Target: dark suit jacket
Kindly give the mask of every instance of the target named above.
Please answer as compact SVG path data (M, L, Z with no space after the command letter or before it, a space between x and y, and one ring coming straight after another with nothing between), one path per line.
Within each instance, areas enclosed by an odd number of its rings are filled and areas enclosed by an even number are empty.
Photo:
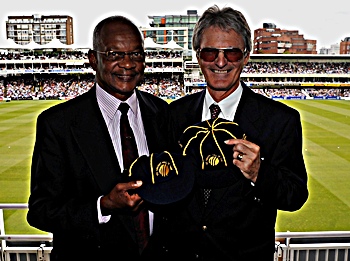
M275 232L275 225L277 210L295 211L302 207L308 196L307 177L302 152L302 132L299 112L281 103L255 93L242 82L243 88L243 94L238 106L234 121L238 123L246 134L248 139L261 147L261 155L263 159L257 182L253 184L239 173L228 167L224 170L217 172L212 172L211 180L215 179L215 184L223 176L231 173L235 177L236 181L224 182L218 187L212 189L207 207L203 207L202 200L202 183L197 182L192 194L184 201L167 209L157 224L153 240L149 247L151 257L159 256L165 260L255 260L272 260L274 252ZM170 112L173 124L172 128L174 145L185 128L201 121L205 91L181 98L170 103Z
M41 230L53 233L53 245L52 260L111 260L111 257L126 258L130 260L137 260L139 256L131 216L125 213L113 213L110 221L105 224L98 224L97 207L97 198L108 193L117 183L121 182L121 172L108 130L97 103L95 87L86 93L76 98L53 107L43 112L37 119L37 127L36 140L32 162L31 193L29 200L29 211L27 217L29 224ZM166 136L168 103L146 92L136 91L139 102L148 145L150 152L162 151L166 148L167 140Z

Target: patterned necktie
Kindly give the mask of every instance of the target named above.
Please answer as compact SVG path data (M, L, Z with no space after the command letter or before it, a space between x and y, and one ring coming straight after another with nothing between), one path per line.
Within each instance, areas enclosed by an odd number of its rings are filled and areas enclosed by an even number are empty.
M129 121L127 113L129 109L129 105L126 103L121 103L118 109L121 111L120 126L120 135L122 148L124 171L123 170L124 177L127 177L129 168L131 164L138 156L137 143L136 145L135 137L129 123ZM139 247L140 254L148 242L149 236L149 223L148 210L143 209L133 217L136 234Z
M220 105L215 104L211 104L209 108L211 113L211 119L213 119L217 118L221 111L220 107L218 106Z
M129 123L128 115L127 114L129 109L129 105L126 103L120 103L119 108L117 109L121 111L120 124L120 135L122 147L123 163L124 167L124 171L123 172L125 178L128 174L128 170L132 162L138 157L138 153L137 146L133 132Z
M211 114L211 119L213 119L217 118L221 111L220 107L218 105L214 104L213 104L209 107ZM206 206L210 195L211 189L203 189L204 197L204 206Z

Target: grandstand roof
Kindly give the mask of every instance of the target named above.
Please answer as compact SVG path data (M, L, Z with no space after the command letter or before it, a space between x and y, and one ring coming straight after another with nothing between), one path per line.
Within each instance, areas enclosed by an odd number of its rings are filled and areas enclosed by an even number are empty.
M22 47L22 46L17 44L13 39L9 38L8 38L4 44L1 44L0 49L7 49L5 50L12 49L21 49Z
M52 48L59 49L78 49L82 51L88 50L90 48L86 47L80 47L73 44L69 45L62 43L59 39L55 38L50 42L42 45L32 41L28 44L24 45L17 44L13 39L8 38L5 42L0 45L0 49L2 50L19 49L25 50L44 49L54 49Z
M55 38L51 40L52 41L46 44L42 45L41 44L41 48L49 48L66 49L71 48L70 45L67 45L61 42L59 39Z
M162 49L163 47L163 45L161 44L159 44L153 41L153 39L149 37L147 37L146 39L145 37L144 44L144 48L147 49Z
M20 49L26 49L30 50L37 49L42 49L42 45L39 44L33 41L32 40L29 44L23 45L17 45L20 46Z
M163 45L163 48L176 49L183 49L183 47L179 45L172 39L173 40L171 40L167 43Z

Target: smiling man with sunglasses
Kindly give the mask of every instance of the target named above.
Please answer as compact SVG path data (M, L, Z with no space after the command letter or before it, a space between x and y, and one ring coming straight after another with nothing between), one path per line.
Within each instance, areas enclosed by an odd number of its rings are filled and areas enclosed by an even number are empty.
M242 13L229 7L220 8L216 5L207 9L200 18L195 27L193 37L193 46L199 65L207 83L205 90L183 97L169 104L172 124L169 131L173 136L174 150L182 150L178 144L184 130L212 117L210 110L211 104L218 105L218 117L237 123L245 134L244 138L232 139L219 143L219 147L229 146L232 150L232 162L222 169L198 170L196 174L196 183L190 196L180 203L169 208L163 213L164 217L155 228L150 257L154 260L257 261L272 261L274 257L275 243L275 226L277 210L295 211L301 208L308 198L307 175L302 153L302 131L299 113L295 109L251 91L240 78L243 67L248 63L252 46L250 29ZM215 155L216 162L220 162L220 155ZM222 181L228 178L228 182Z

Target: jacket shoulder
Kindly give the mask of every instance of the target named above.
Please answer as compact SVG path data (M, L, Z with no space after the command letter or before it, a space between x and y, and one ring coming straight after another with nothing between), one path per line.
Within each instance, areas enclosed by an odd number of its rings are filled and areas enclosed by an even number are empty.
M296 109L280 101L274 100L273 99L254 92L255 91L249 90L252 92L252 96L260 106L260 108L264 108L271 111L279 112L283 114L294 114L292 115L299 114L299 113Z
M73 115L85 114L86 110L90 111L89 108L97 107L97 101L95 93L93 88L86 92L70 100L63 101L48 108L41 112L38 117L39 119L44 118L49 119L68 118L73 117Z
M157 107L166 107L169 105L167 101L159 97L147 92L139 90L137 90L137 95L140 100L148 104L148 105L152 104L156 106Z
M199 91L201 92L198 92L184 96L175 100L170 103L170 108L172 108L172 109L176 107L176 108L186 106L193 103L193 102L197 102L201 97L203 95L203 91Z

